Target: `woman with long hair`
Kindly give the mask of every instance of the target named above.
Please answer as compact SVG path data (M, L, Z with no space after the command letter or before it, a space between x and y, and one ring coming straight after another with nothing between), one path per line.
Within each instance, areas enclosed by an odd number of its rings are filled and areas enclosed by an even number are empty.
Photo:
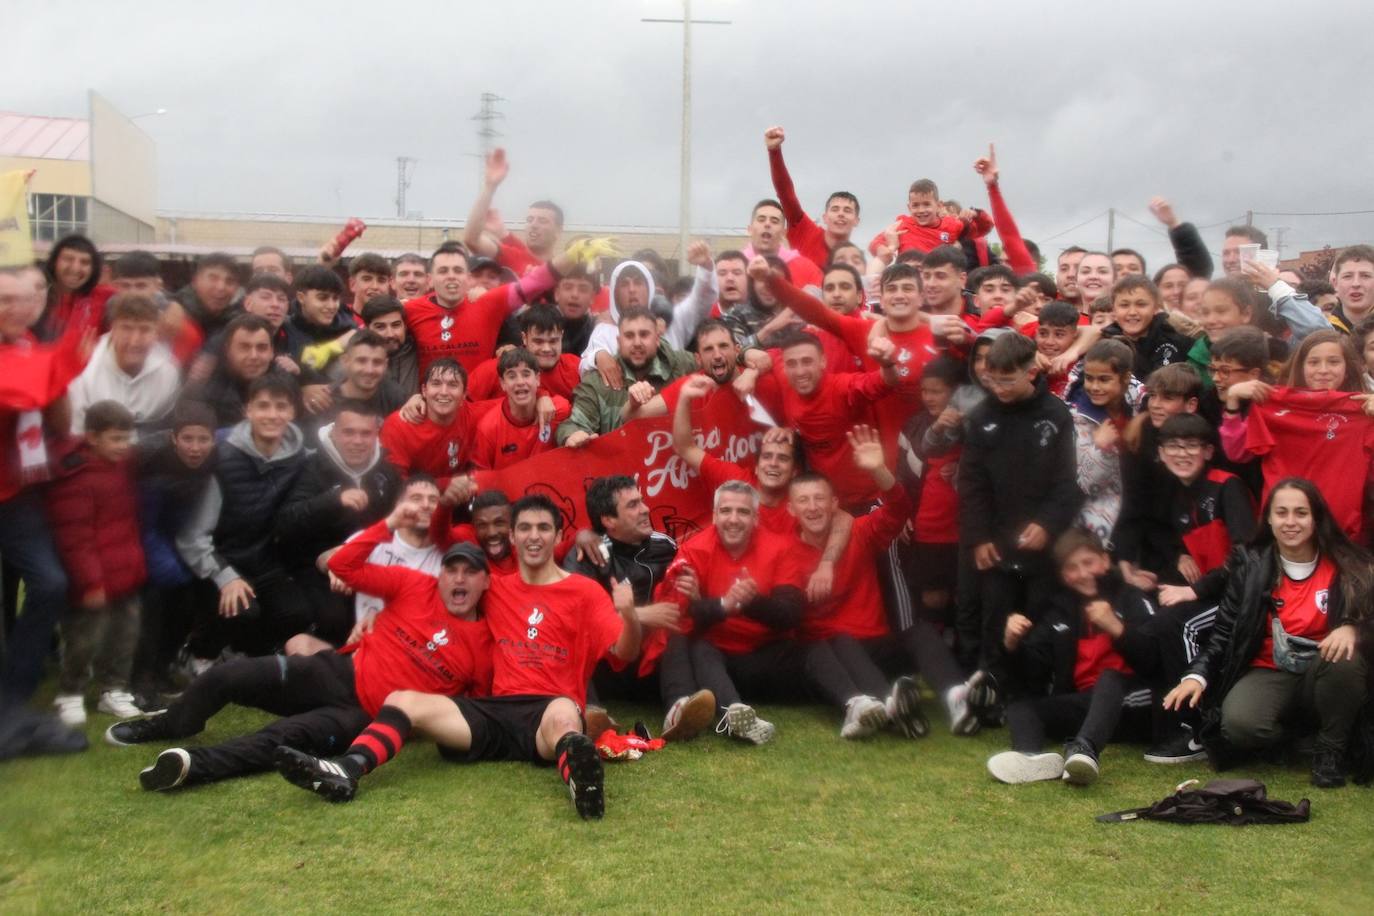
M1333 330L1315 331L1302 339L1279 376L1278 387L1259 380L1242 381L1226 388L1224 417L1219 432L1226 457L1238 465L1259 459L1263 476L1265 500L1276 481L1290 476L1315 480L1339 525L1349 537L1362 541L1364 528L1363 506L1365 490L1374 456L1374 419L1367 414L1372 405L1363 391L1363 363L1347 336Z
M1316 721L1317 729L1311 783L1323 789L1345 785L1347 743L1367 695L1365 647L1369 640L1370 601L1374 599L1374 557L1346 537L1314 483L1300 478L1285 478L1273 486L1263 511L1264 523L1251 545L1236 549L1228 562L1228 586L1217 611L1210 641L1163 703L1165 709L1203 706L1202 740L1218 769L1224 769L1238 751L1262 749L1284 742L1294 721Z
M73 322L100 330L103 322L106 303L116 291L114 287L100 282L103 266L101 255L91 240L80 234L71 234L57 241L53 246L44 264L44 270L49 282L48 298L42 315L32 330L40 340L51 341L60 337L69 329Z

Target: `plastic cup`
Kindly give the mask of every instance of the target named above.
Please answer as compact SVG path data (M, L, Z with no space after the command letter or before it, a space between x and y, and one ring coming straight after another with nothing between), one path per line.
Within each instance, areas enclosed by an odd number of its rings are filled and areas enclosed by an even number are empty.
M1256 243L1238 245L1238 256L1241 263L1256 260L1258 254L1262 246Z
M1277 268L1279 257L1277 250L1262 249L1256 253L1255 260L1260 263L1273 268Z

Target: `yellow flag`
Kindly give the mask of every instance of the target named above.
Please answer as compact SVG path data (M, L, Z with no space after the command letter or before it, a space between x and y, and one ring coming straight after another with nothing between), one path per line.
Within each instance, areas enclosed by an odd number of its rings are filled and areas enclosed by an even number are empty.
M34 257L27 213L26 188L27 172L22 169L0 173L0 267L33 265Z

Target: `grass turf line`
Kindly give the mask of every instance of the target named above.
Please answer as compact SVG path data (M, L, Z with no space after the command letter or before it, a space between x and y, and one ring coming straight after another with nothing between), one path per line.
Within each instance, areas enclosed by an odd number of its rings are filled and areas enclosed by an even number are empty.
M92 751L66 758L36 758L0 764L0 912L103 911L429 912L581 911L611 908L678 911L1165 912L1369 912L1374 894L1367 853L1374 848L1374 793L1360 786L1325 792L1308 787L1306 770L1261 766L1243 772L1263 780L1277 799L1313 799L1313 821L1306 825L1244 828L1095 823L1093 816L1162 798L1182 779L1211 775L1205 765L1159 766L1143 763L1138 746L1109 747L1100 783L1084 790L1052 783L1012 787L993 782L983 767L987 756L1006 747L1005 729L958 740L940 729L920 742L885 734L861 743L837 738L838 717L820 708L760 708L780 729L776 743L757 749L708 735L634 763L607 764L607 817L600 823L581 823L554 771L518 764L447 765L426 742L412 742L398 759L366 779L354 803L332 806L271 773L162 795L141 791L136 776L167 744L115 749L98 743L109 717L91 716ZM191 744L219 741L269 721L262 713L230 708ZM619 721L658 721L652 710L615 708Z

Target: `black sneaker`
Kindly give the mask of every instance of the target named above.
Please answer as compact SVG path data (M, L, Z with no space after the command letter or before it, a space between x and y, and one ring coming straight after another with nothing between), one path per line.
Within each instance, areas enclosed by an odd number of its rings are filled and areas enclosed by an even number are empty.
M584 819L600 819L604 814L604 773L601 760L593 740L582 734L572 734L567 737L565 748L558 761L560 772L567 784L577 812Z
M981 727L1000 728L1005 722L1005 708L996 676L991 672L984 669L979 669L973 673L965 683L967 691L966 702L971 713Z
M166 711L170 703L168 698L156 690L148 690L133 693L133 703L146 715L158 714Z
M1063 779L1070 784L1082 786L1090 785L1096 781L1100 773L1100 767L1097 753L1087 741L1074 739L1066 743Z
M919 687L913 677L903 676L895 680L885 705L889 720L906 738L922 738L929 734L930 723L922 708Z
M1202 744L1197 742L1192 731L1185 726L1174 736L1150 747L1143 755L1143 759L1147 762L1158 764L1181 764L1206 759L1207 753Z
M1311 772L1311 784L1319 788L1338 788L1346 785L1346 775L1343 754L1338 752L1319 751L1314 754Z
M171 748L160 753L153 764L140 772L139 779L143 789L150 791L165 791L182 785L190 774L191 760L189 752L182 748Z
M175 738L168 726L166 716L160 713L143 718L124 720L111 725L105 732L105 742L114 746L125 746Z
M277 770L286 780L299 787L313 792L329 801L339 803L351 801L357 792L358 781L338 764L328 759L318 758L285 746L281 746L276 749L274 762Z

